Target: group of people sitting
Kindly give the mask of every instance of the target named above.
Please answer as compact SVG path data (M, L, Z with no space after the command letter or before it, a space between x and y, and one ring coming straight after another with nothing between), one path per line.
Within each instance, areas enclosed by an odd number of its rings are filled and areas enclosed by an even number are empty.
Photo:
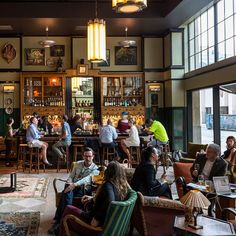
M109 204L113 201L122 201L126 199L130 187L146 196L157 196L172 199L172 196L170 186L166 180L166 176L164 173L159 180L156 178L157 172L154 167L154 165L158 160L158 151L154 146L149 146L142 150L141 157L141 162L135 170L130 185L127 181L125 171L117 161L111 161L105 170L104 181L97 190L95 196L91 197L91 188L88 187L91 185L91 176L99 174L98 166L93 163L94 153L91 148L85 148L83 155L83 160L79 161L75 164L71 173L70 174L61 197L59 206L56 211L54 219L55 221L51 228L48 231L49 234L54 234L63 236L65 232L63 220L66 215L71 214L76 216L87 223L93 226L102 226L104 221ZM209 144L206 149L205 153L199 153L190 170L194 182L198 182L198 175L204 175L205 180L211 180L215 176L222 176L226 174L227 166L232 160L235 150L235 138L231 136L227 138L227 149L221 157L220 154L220 147L216 144ZM70 229L75 231L79 234L84 235L89 235L72 220L69 223ZM81 202L74 205L72 205L74 197L81 197ZM195 164L199 164L199 168L197 171L194 167ZM89 209L84 206L88 204L90 205Z

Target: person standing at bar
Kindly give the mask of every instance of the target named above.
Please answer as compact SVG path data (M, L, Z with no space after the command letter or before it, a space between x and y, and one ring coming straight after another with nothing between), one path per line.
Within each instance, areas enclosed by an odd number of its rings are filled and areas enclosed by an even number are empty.
M52 146L52 150L56 153L58 157L62 159L66 158L66 154L63 148L68 147L70 146L71 142L71 132L69 124L67 123L68 119L68 117L67 115L63 115L62 122L62 133L59 139L59 141Z
M13 130L12 126L14 123L14 119L11 117L10 116L7 120L6 134L5 137L6 153L5 163L6 167L11 167L13 166L11 162L10 161L10 157L12 149L13 139L14 134L15 136L16 131Z
M130 126L128 120L128 112L122 112L122 116L120 120L118 122L117 130L121 133L127 133L127 130L131 129L130 128Z

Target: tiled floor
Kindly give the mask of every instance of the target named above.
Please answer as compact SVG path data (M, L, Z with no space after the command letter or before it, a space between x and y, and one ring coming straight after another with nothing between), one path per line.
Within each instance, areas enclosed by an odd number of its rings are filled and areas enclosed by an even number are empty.
M39 232L38 236L44 236L48 235L47 231L50 227L53 220L54 214L56 209L55 206L55 193L53 187L53 180L55 177L59 178L66 179L68 175L65 170L60 170L62 171L56 174L56 170L49 170L45 173L41 172L39 175L35 174L22 173L22 172L18 173L18 176L21 177L28 175L40 177L49 177L50 181L48 190L47 197L38 199L34 198L8 199L2 199L3 201L0 208L0 212L21 211L40 211L41 217ZM173 181L173 168L169 168L167 172L167 176L168 180ZM158 177L162 175L163 169L164 168L160 167L157 174ZM176 191L175 186L176 185L172 184L172 191L175 197L176 195ZM59 188L63 189L63 184L59 185Z

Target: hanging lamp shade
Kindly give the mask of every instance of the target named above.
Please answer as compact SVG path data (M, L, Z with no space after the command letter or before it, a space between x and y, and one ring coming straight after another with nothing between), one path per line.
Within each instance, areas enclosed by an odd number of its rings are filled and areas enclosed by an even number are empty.
M93 63L99 63L105 61L106 61L106 27L105 22L103 19L99 19L97 18L93 20L90 20L88 23L87 40L87 44L88 60L92 62Z
M46 32L46 39L39 41L39 44L44 47L47 48L48 48L53 46L57 43L53 40L48 39L48 32L49 30L47 26L45 30Z
M147 7L147 0L112 0L112 8L117 11L115 12L122 13L132 13L141 11Z

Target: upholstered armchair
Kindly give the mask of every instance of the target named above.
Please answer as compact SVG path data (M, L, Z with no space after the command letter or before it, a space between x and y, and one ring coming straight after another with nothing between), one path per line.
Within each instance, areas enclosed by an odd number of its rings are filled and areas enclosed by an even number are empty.
M232 208L224 208L222 212L222 216L223 220L231 222L233 224L235 231L236 229L236 219L235 221L236 213L236 209ZM234 219L233 221L232 219L233 217ZM231 219L229 219L230 217Z
M185 194L187 193L187 189L186 185L192 181L192 177L191 174L190 169L192 165L192 163L187 163L175 162L173 165L174 174L177 191L179 199Z
M75 234L74 233L70 231L69 227L70 221L75 221L78 225L78 227L83 228L83 232L87 232L86 236L87 235L110 236L121 236L125 235L128 226L130 222L130 220L137 197L137 193L135 191L131 190L130 190L127 201L113 201L108 208L104 224L102 227L95 227L88 224L73 215L68 215L63 219L63 223L65 228L66 234L68 236L74 235L78 235L78 233L74 232Z
M134 228L137 230L140 235L145 236L169 236L173 234L173 228L175 216L180 215L184 215L189 209L184 205L178 201L160 198L158 197L150 197L144 196L138 191L138 198L136 202L135 207L131 219L130 236L131 236Z
M187 152L181 152L182 157L180 158L180 162L189 163L193 163L196 158L196 153L201 151L202 150L206 150L207 146L207 144L197 144L190 142L188 142L187 147Z

